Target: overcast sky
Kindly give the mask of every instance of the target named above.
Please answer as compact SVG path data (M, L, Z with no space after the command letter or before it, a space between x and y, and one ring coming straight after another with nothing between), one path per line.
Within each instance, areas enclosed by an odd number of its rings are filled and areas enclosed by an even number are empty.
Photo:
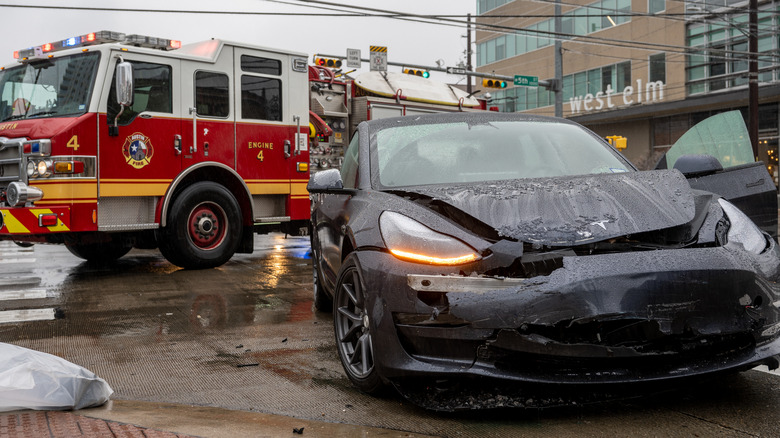
M91 11L13 7L13 5L56 6L152 10L252 12L330 13L323 9L291 5L303 3L292 0L277 2L262 0L211 0L165 1L137 0L132 2L112 0L70 0L66 1L0 0L0 14L3 18L3 37L0 41L0 66L13 63L13 51L99 30L108 30L180 40L185 44L215 38L237 41L306 53L345 54L347 48L361 49L362 58L369 58L369 45L383 45L388 47L388 61L434 66L437 59L443 59L446 66L454 66L463 59L466 43L464 28L408 22L386 18L360 17L290 17L286 16L234 15L116 11ZM337 2L333 3L383 9L416 14L475 14L477 0L352 0ZM448 81L457 81L452 76ZM391 66L390 70L401 70Z

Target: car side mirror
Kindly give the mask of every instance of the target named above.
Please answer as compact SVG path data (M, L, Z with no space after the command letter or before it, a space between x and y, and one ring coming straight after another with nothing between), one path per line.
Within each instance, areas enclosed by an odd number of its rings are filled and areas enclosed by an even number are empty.
M344 194L353 192L353 190L344 188L340 171L337 169L329 169L322 171L316 172L309 181L307 187L307 191L310 193L335 193Z
M723 167L717 158L711 155L705 154L688 154L679 157L674 164L674 169L678 170L687 177L701 176L718 172L723 170Z

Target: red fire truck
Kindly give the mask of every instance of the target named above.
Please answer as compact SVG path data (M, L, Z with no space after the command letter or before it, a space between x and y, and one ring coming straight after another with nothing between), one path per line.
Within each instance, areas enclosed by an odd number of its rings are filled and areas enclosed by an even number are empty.
M480 104L460 90L445 89L443 98L428 85L395 80L404 86L388 87L390 77L349 80L338 78L332 69L308 66L307 55L217 40L182 46L179 41L100 31L15 52L18 64L0 69L0 240L65 244L72 253L87 260L109 261L125 255L131 248L158 248L175 265L193 269L220 266L235 253L253 251L253 233L276 229L295 235L306 229L309 215L308 183L310 168L309 135L313 135L314 157L312 170L338 166L350 133L361 120L424 112L465 110Z
M310 92L311 130L314 135L310 152L312 172L333 167L340 167L344 149L361 121L390 117L407 116L439 112L464 111L480 111L486 109L486 102L475 98L459 88L414 74L375 71L363 73L351 80L339 74L338 60L332 59L314 58L315 65L309 67Z
M306 55L216 40L181 47L178 41L101 31L46 44L14 53L20 63L0 70L0 239L31 242L64 243L73 254L88 260L118 259L133 247L158 247L170 262L188 269L220 266L236 252L252 252L254 224L276 223L292 234L306 225L309 214L308 183L308 68Z

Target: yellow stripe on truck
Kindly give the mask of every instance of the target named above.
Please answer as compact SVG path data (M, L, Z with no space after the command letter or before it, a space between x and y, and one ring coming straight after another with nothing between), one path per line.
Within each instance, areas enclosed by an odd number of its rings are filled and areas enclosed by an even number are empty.
M85 200L83 199L95 200L97 197L97 185L95 181L88 181L84 182L78 181L64 181L59 179L50 181L39 181L37 180L29 182L31 186L36 186L42 190L44 194L44 199L69 200L74 199Z
M308 196L308 191L306 190L307 184L305 183L297 183L293 182L291 185L291 194L294 195L304 195Z
M53 232L66 231L70 231L68 227L58 218L58 224L55 226L45 227ZM30 209L30 211L33 215L37 217L42 214L53 214L52 210L46 209Z
M2 214L5 227L9 233L16 234L30 234L30 231L12 214L10 210L0 210L0 214Z
M270 194L290 194L290 183L249 183L248 181L247 186L251 194L255 195Z

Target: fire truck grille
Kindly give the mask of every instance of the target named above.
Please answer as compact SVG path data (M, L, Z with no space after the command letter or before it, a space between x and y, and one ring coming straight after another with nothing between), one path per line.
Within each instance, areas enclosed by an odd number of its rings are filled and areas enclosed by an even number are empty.
M24 175L22 165L22 144L25 139L20 138L14 139L9 139L4 137L0 137L0 188L5 189L9 182L20 181L24 181L23 177Z

